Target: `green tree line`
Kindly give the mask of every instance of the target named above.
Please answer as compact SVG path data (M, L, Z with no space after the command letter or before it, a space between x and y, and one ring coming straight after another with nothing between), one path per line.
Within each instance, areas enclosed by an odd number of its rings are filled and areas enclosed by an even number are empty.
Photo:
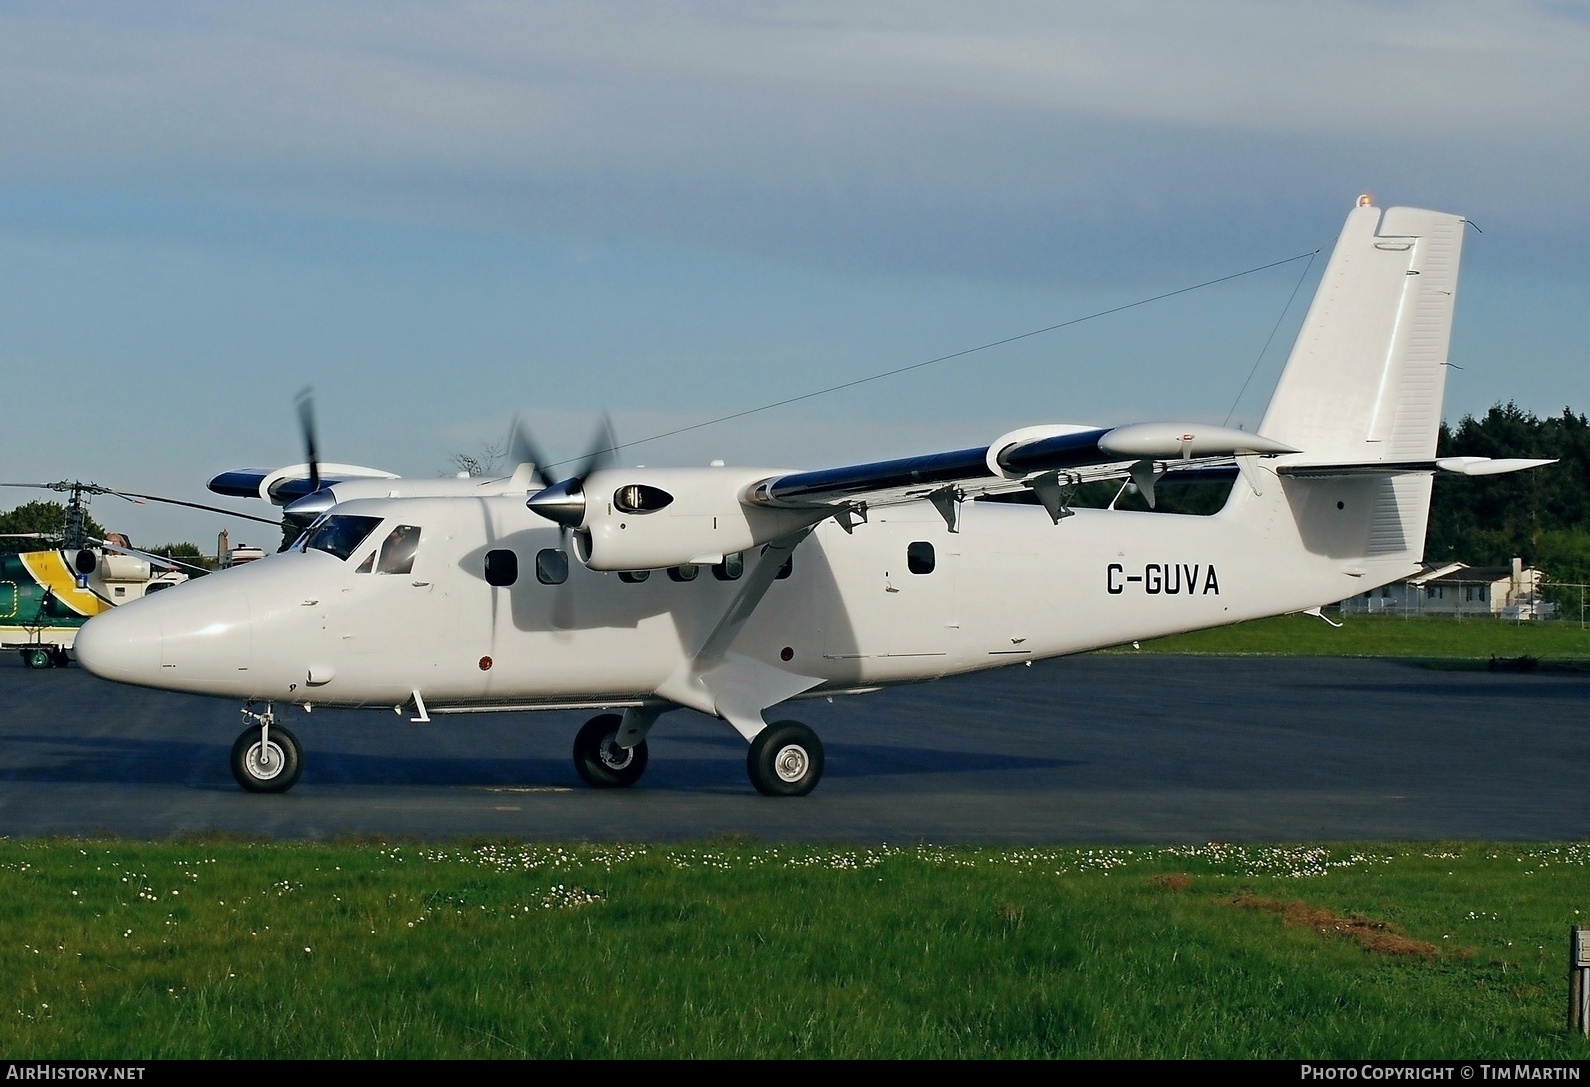
M1567 407L1558 415L1541 418L1510 403L1495 405L1482 416L1464 416L1454 427L1442 426L1438 446L1438 456L1483 456L1495 458L1555 458L1559 463L1526 472L1487 477L1462 477L1437 473L1426 553L1427 561L1455 560L1474 565L1503 565L1516 555L1543 570L1554 582L1590 582L1590 420Z

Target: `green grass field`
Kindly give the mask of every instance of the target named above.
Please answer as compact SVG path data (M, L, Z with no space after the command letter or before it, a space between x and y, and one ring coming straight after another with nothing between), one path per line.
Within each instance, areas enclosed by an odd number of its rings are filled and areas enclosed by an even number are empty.
M1590 846L1454 845L1088 849L856 849L710 843L687 847L55 842L0 844L0 1050L12 1058L410 1056L995 1056L1590 1057L1564 1030L1566 929L1590 903Z
M1488 619L1404 618L1364 615L1336 617L1344 626L1336 629L1315 617L1296 615L1255 621L1144 642L1140 650L1146 652L1234 655L1344 656L1468 660L1532 657L1542 660L1590 661L1590 631L1565 621L1515 623ZM1111 652L1134 652L1130 645Z

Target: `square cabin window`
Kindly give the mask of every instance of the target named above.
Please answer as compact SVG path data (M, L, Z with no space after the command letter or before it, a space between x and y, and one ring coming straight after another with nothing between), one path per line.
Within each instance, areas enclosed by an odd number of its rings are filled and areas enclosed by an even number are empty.
M936 564L936 558L934 548L930 542L918 541L909 544L907 550L908 568L911 574L922 575L930 574L934 571Z
M638 571L630 571L620 572L618 576L621 582L632 584L637 584L645 581L650 577L651 570L640 570Z
M790 555L785 561L776 575L776 579L787 579L792 576L793 570L793 555Z
M744 554L738 552L725 555L721 562L713 565L711 569L714 577L721 581L729 581L736 580L742 576L744 568Z
M686 582L693 581L699 574L699 566L687 564L667 569L669 579L676 582Z
M512 586L517 580L518 574L517 554L511 550L503 549L493 549L486 554L484 562L484 576L489 585L500 587Z
M536 578L541 584L552 585L563 584L567 579L569 571L568 553L562 550L549 548L539 551L536 558Z

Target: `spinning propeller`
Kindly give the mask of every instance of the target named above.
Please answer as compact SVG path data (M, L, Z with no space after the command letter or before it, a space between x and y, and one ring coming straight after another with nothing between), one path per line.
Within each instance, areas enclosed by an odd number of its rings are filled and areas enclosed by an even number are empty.
M616 461L617 442L609 419L604 414L593 437L590 449L574 474L558 482L552 482L541 467L542 461L534 456L535 448L516 418L510 445L520 463L531 462L536 465L534 472L538 482L544 483L542 489L527 499L528 508L560 526L565 533L579 527L585 517L586 503L584 481L594 472L613 465Z
M320 477L317 441L314 420L312 387L306 386L298 392L295 398L300 428L305 447L305 459L309 473L309 493L314 494L320 490Z

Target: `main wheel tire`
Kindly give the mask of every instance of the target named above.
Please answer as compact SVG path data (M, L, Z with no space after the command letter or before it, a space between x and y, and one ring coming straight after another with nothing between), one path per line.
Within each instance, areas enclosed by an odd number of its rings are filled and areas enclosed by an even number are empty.
M52 654L51 666L59 668L64 668L68 667L70 663L70 659L66 650L56 647Z
M629 748L620 747L615 740L623 718L616 714L604 714L593 718L582 726L575 739L573 753L575 767L582 780L592 788L615 788L632 786L641 778L648 764L648 749L644 740Z
M45 669L52 666L53 658L50 650L44 647L35 647L22 650L22 657L27 667L33 669Z
M281 793L291 788L299 778L302 768L301 749L296 737L284 727L273 725L269 728L269 746L262 753L259 728L246 728L232 746L231 767L235 778L243 789L257 793Z
M825 755L820 740L810 728L796 721L782 721L769 725L752 740L747 759L747 771L752 783L758 791L767 796L805 796L817 786L823 772Z

